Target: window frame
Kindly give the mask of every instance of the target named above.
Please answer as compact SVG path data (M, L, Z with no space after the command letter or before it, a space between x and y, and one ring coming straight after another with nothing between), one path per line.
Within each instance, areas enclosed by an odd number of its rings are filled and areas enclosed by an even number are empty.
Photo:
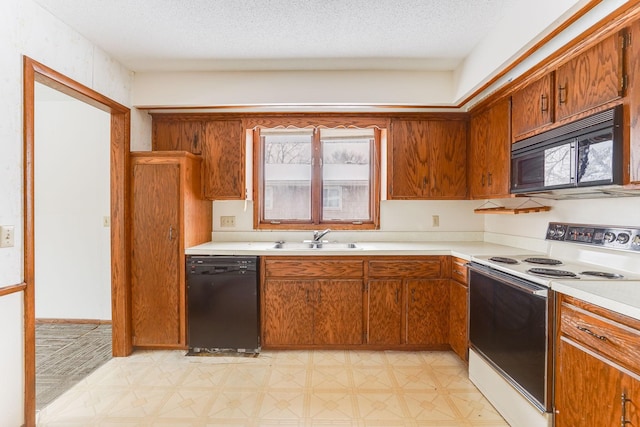
M313 230L323 227L330 227L336 230L368 230L379 229L380 219L381 179L381 145L382 131L388 129L389 119L374 118L356 119L352 117L348 119L337 117L328 119L324 118L317 119L305 117L282 120L278 122L269 119L265 122L257 121L246 123L245 127L253 131L253 199L254 229L264 229ZM263 145L260 139L260 129L289 129L287 128L314 129L312 154L314 158L320 158L321 154L314 151L320 147L320 129L327 128L374 128L374 135L370 158L369 198L371 217L369 221L346 221L326 220L322 219L322 203L323 199L322 178L322 169L317 160L312 166L311 221L291 220L273 221L264 219L264 160Z

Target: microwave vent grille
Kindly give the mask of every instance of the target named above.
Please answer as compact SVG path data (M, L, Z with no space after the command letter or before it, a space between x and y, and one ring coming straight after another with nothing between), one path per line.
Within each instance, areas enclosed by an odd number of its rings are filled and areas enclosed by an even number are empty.
M574 132L582 131L587 128L605 123L614 123L616 108L622 108L619 106L614 108L583 118L556 128L517 142L513 145L512 149L515 150L528 147L544 141L549 141L562 136L568 135Z

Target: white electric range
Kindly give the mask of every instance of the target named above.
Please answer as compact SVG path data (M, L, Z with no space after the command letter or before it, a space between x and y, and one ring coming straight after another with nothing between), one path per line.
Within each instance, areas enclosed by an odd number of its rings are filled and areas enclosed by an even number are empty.
M469 338L470 342L469 377L510 424L525 427L549 427L553 425L553 354L554 300L552 286L554 282L591 282L605 285L615 282L640 280L640 227L625 227L560 223L549 223L546 234L548 249L546 254L524 253L516 256L499 254L471 257L469 277Z

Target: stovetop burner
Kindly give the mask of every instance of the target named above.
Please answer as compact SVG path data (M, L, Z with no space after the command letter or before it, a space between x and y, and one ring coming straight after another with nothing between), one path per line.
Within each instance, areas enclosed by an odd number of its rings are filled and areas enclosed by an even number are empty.
M590 276L592 276L599 277L609 279L621 279L625 277L621 274L598 271L584 271L579 274Z
M550 258L546 258L530 257L532 258L527 258L523 261L534 264L547 265L561 265L562 261L555 259Z
M532 268L527 270L527 272L536 275L540 275L550 277L555 277L574 278L578 275L569 271L555 269L543 268Z
M488 259L491 261L506 264L518 264L518 261L515 259L506 257L502 257L496 256L497 257L492 257Z

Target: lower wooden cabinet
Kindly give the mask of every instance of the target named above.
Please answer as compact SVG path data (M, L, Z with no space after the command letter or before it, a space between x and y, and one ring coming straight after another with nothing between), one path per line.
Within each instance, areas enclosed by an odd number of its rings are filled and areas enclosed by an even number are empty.
M401 279L371 279L367 282L368 292L368 344L387 345L398 346L403 343L402 334L403 290L403 283Z
M464 361L468 361L468 292L466 260L454 257L451 263L451 279L449 282L449 298L450 302L449 319L449 343L453 351Z
M308 257L269 258L263 261L264 279L262 289L262 331L264 347L326 346L362 345L364 335L363 320L363 260L331 259L327 257L312 258Z
M449 333L449 296L448 279L409 279L407 283L407 326L406 341L407 345L447 346Z
M561 294L558 299L559 314L558 319L559 334L557 338L555 376L555 427L627 426L640 426L640 362L637 357L638 345L640 341L640 321L617 314L604 309Z
M264 348L305 347L344 347L402 349L445 349L449 347L449 256L397 257L373 257L268 257L263 259L262 310L262 340Z

